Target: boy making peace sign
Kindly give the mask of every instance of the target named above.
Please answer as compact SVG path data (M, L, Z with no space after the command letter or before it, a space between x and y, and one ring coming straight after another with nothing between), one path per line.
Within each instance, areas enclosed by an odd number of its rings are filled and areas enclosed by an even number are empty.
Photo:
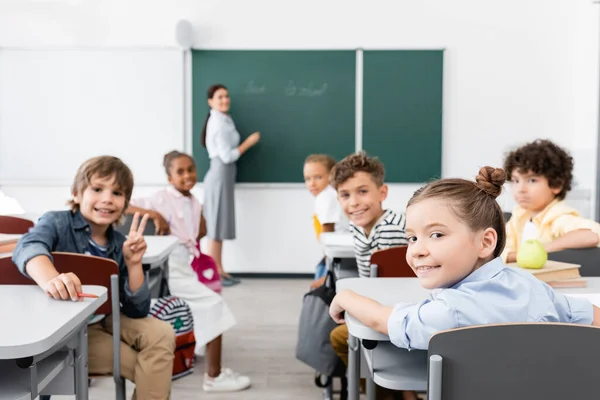
M112 259L119 265L119 275L121 310L121 368L123 377L136 383L136 391L133 398L165 400L169 397L175 341L175 333L170 325L155 318L147 317L150 305L150 292L142 268L142 257L146 249L146 244L142 234L148 218L146 214L139 223L139 214L135 216L127 239L113 228L113 224L119 221L130 200L133 188L133 176L129 168L118 158L109 156L91 158L81 165L73 182L72 191L71 210L48 212L39 221L19 242L13 254L13 261L22 273L31 278L51 297L58 300L79 300L77 293L81 293L81 282L74 273L59 274L52 262L51 252L57 251L92 255ZM88 325L88 362L90 374L112 374L112 319L96 316Z

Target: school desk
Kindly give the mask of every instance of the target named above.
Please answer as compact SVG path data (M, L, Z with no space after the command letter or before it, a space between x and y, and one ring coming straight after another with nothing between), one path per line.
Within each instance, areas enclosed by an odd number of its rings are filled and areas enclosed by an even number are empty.
M154 297L159 296L160 292L159 288L162 281L168 281L168 258L179 242L175 236L165 236L145 235L144 238L147 244L147 248L142 260L144 267L150 290Z
M0 318L4 327L0 332L0 399L34 399L40 394L75 394L77 400L88 399L88 378L87 359L88 355L87 322L92 315L107 299L107 288L99 286L83 285L84 292L99 295L94 299L85 299L79 302L59 301L50 298L35 285L0 285Z
M340 259L347 258L355 259L353 243L353 236L351 233L325 232L320 235L319 240L326 258L326 262L327 270L333 271L337 279L341 279L351 277L355 277L359 274L356 268L346 269L342 268L342 264L335 262Z
M0 233L0 253L8 252L12 252L16 246L18 240L24 235L20 234L6 234Z

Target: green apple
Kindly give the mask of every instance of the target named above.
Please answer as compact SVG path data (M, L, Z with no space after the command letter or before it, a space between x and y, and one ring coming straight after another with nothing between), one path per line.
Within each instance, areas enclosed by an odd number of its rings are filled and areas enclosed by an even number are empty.
M545 264L547 260L548 256L546 251L543 246L539 241L534 239L529 239L520 244L517 254L516 259L517 263L520 267L532 269L538 269L542 268Z

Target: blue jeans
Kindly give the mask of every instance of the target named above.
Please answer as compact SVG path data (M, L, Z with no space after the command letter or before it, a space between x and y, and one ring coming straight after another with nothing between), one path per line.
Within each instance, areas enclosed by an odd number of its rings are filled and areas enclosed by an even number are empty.
M317 266L315 272L315 277L314 279L316 280L326 275L327 271L326 266L326 261L324 257Z

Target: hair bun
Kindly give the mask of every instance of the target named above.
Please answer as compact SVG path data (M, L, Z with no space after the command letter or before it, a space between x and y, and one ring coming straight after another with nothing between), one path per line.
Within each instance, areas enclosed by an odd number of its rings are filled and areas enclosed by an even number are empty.
M491 196L497 198L501 194L503 185L505 183L507 175L503 169L498 168L494 168L490 166L485 166L480 169L478 174L476 178L476 186Z

